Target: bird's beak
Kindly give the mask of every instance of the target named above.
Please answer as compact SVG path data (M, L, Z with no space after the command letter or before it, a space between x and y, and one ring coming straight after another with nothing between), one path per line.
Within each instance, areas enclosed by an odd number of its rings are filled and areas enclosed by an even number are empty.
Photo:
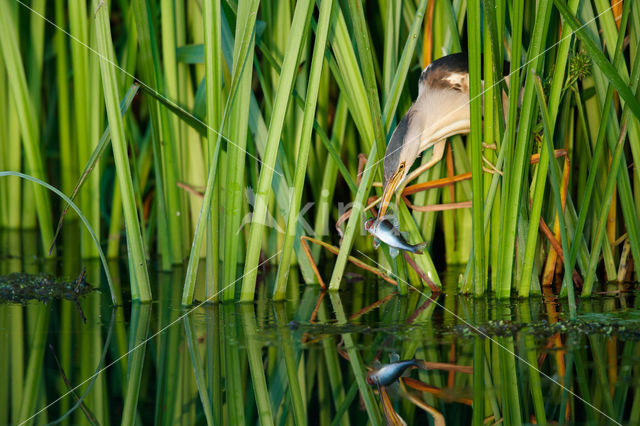
M392 197L399 185L404 173L404 165L401 166L394 174L386 183L384 188L379 211L378 219L382 218L385 214Z

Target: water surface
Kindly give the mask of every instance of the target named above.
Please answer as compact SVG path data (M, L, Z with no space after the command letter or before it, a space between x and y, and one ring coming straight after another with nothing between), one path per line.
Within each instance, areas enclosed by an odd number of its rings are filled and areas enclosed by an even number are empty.
M366 277L339 293L322 295L318 286L294 286L288 302L272 303L265 298L274 279L273 271L264 273L253 304L205 304L184 309L180 304L183 270L155 274L153 291L157 301L147 305L127 303L124 307L113 308L97 262L83 262L90 281L104 290L88 294L79 302L88 322L84 323L73 301L0 305L0 378L0 419L0 424L63 422L67 424L290 424L349 425L382 424L397 415L409 424L497 424L555 423L566 424L639 424L640 415L640 318L637 293L631 287L603 286L610 294L578 302L578 321L568 321L566 301L535 296L525 301L498 301L492 298L475 299L450 293L432 299L414 290L407 296L397 296L394 286ZM411 370L395 385L381 390L366 383L366 373L393 359L421 359L445 369ZM31 257L2 256L0 273L44 271L74 279L82 266L78 259L47 262ZM455 288L459 271L451 270L441 274L447 289ZM384 410L381 393L388 396L392 410ZM472 366L473 374L456 370ZM113 264L112 271L124 271L121 265ZM300 281L293 273L292 282Z

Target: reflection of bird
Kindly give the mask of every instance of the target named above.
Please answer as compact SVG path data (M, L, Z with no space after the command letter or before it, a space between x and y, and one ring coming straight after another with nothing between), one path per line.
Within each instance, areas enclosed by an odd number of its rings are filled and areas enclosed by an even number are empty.
M419 91L417 99L404 116L394 131L384 156L384 174L385 182L379 216L383 217L393 195L398 189L402 189L406 183L434 165L443 157L446 139L454 134L468 133L470 129L469 88L469 78L467 53L459 53L443 57L435 61L425 68L419 79ZM409 170L419 155L428 148L433 148L433 154L428 162L409 174Z
M411 359L410 360L398 361L392 362L368 373L366 380L369 385L388 386L396 382L408 368L420 368L425 362L421 360Z

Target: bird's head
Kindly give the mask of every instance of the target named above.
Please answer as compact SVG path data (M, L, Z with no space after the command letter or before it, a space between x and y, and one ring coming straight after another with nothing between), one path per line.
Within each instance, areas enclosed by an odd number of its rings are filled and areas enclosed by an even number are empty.
M418 84L419 92L416 100L395 129L386 151L384 159L384 174L385 182L380 208L379 217L383 217L394 194L406 184L411 167L421 152L452 135L469 132L469 80L467 54L460 53L444 57L430 64L421 74Z

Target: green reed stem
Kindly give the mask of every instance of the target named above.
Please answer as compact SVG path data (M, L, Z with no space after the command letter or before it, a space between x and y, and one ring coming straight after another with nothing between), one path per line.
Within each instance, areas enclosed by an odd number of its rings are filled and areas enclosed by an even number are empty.
M568 253L568 238L564 211L562 207L561 194L561 179L554 157L550 166L551 182L557 215L560 227L561 239L563 253ZM539 104L542 114L544 129L544 138L549 153L553 153L553 138L554 130L551 126L547 107L540 78L536 76L536 92ZM576 310L575 299L572 275L572 269L569 269L569 261L568 256L563 256L565 272L563 285L565 285L568 291L568 300L571 319L576 317Z
M398 0L391 0L387 2L387 7L385 21L385 29L383 61L383 86L382 84L383 100L387 97L389 89L391 88L392 78L397 65L398 47L399 43L400 25L402 2Z
M601 247L606 225L609 207L613 195L618 174L620 167L625 144L627 124L626 123L628 114L624 114L623 122L616 148L611 161L611 165L607 179L603 198L594 236L592 249L582 294L584 296L590 296L595 278L595 270L599 261Z
M247 247L242 288L242 300L247 300L248 295L253 294L257 278L257 268L264 231L264 226L268 203L268 197L270 190L278 148L287 108L288 107L299 58L303 43L307 38L309 27L308 22L313 8L311 0L301 0L296 6L290 32L274 103L274 109L269 126L266 150L264 156L255 197L255 202Z
M315 236L324 236L328 234L330 229L330 219L332 203L336 188L336 182L338 175L338 164L331 158L327 158L327 163L324 172L320 189L320 196L316 207L314 229ZM347 105L344 99L344 95L340 95L338 99L333 124L331 142L337 145L336 150L340 150L344 142L345 131L347 119ZM321 248L320 246L314 245L312 249L314 259L317 263L319 259Z
M331 140L318 122L314 119L313 127L320 139L323 145L331 157L337 165L341 174L352 193L355 194L357 190L357 186L355 181L342 160L337 148L338 145L332 133ZM275 58L273 53L263 42L258 45L265 58L270 64L276 72L281 72L281 66L280 61ZM305 100L300 95L294 87L293 92L293 96L297 104L300 108L304 108L305 104ZM330 66L335 63L326 57L330 54L325 50L325 59L328 60ZM345 88L341 84L341 80L336 79L341 92ZM343 101L346 101L346 96L342 96Z
M503 118L499 116L502 112L501 104L502 85L496 83L502 76L502 71L499 67L499 60L494 61L494 56L500 57L501 53L497 44L497 28L495 7L487 0L483 0L484 26L486 36L483 43L484 61L483 67L484 77L483 110L483 123L484 141L489 144L496 144L496 148L500 147L499 133L504 127ZM497 264L497 245L491 244L492 236L495 242L499 238L497 234L497 226L493 226L484 242L485 263L484 268L485 282L482 290L487 291L489 279L489 267L491 264L494 277ZM483 194L485 198L484 204L488 207L486 198L492 179L492 175L483 173ZM497 157L497 150L485 150L482 155L493 165ZM492 208L494 222L499 219L498 210ZM491 206L499 204L495 200ZM471 247L476 247L474 242Z
M71 106L69 97L68 68L68 59L67 55L68 49L66 35L62 30L57 30L54 41L56 53L56 81L58 93L58 130L62 187L63 193L70 193L73 188L73 180L77 174L77 162L71 139ZM65 7L63 0L56 0L55 5L56 24L64 29L66 20Z
M177 185L177 181L184 181L187 172L183 169L184 154L181 147L187 143L186 135L182 134L183 123L164 112L163 123L165 127L162 141L165 178L165 186L170 235L174 246L172 251L174 264L181 263L187 253L188 245L188 225L189 217L185 194ZM160 43L162 51L162 82L159 86L164 96L178 102L182 101L184 85L186 81L186 76L182 75L179 70L182 66L176 60L176 48L179 44L180 39L184 39L183 33L184 17L180 16L184 6L181 2L173 2L169 0L161 0L160 5ZM156 69L156 74L160 76L159 64L154 62Z
M168 215L168 202L165 190L168 181L164 171L162 141L171 137L166 124L166 117L156 101L149 98L149 115L152 133L155 184L157 201L158 206L156 210L158 235L157 244L162 270L170 270L173 262L178 259L179 254L175 252L176 247L171 244L172 238L178 236L171 233ZM146 4L140 0L134 0L131 6L135 19L135 27L139 46L137 59L139 63L141 76L145 84L141 86L150 97L152 92L158 96L161 96L155 92L160 86L158 82L159 76L159 55L154 28L150 22L150 14Z
M27 78L29 85L29 89L33 104L36 110L40 110L41 100L42 77L43 67L44 39L45 21L40 16L45 15L47 2L44 0L35 0L30 4L33 11L30 15L29 30L30 28L29 48L27 52Z
M603 105L603 111L610 111L610 106L612 99L612 93L613 87L618 88L616 82L620 83L620 78L614 67L610 64L598 49L583 28L577 31L578 35L585 44L585 46L603 72L605 72L612 84L609 87ZM576 235L581 232L585 222L589 204L597 171L597 167L591 171L588 179L576 230ZM596 145L596 149L593 155L592 164L598 164L599 159L604 148L604 143L605 131L609 117L609 113L605 113L601 122ZM637 229L634 225L637 220L635 213L628 211L626 207L632 207L623 205L623 211L627 220L628 231L631 235L636 233ZM563 9L562 6L558 6L561 11L573 28L577 28L577 21L573 16L570 11ZM620 54L622 45L620 43L623 38L622 35L617 41L613 63L617 65L621 58ZM574 244L571 251L569 267L573 267L577 254L577 246ZM627 197L622 196L625 188L624 184L624 178L620 182L621 200L624 202ZM623 14L623 19L621 28L625 28L629 13ZM583 288L583 295L590 295L590 291L586 292ZM638 62L636 57L634 68L634 74ZM604 204L612 200L603 199ZM613 141L611 141L609 146L613 148ZM625 85L625 89L629 91L629 87ZM625 5L625 9L626 9L630 5Z
M516 147L516 134L518 102L521 90L520 85L520 74L522 49L523 17L524 4L523 0L515 0L512 6L517 13L512 14L511 27L511 65L510 78L511 84L509 89L508 110L508 117L503 142L506 150L503 171L502 188L499 223L502 230L501 238L499 242L497 281L492 283L493 290L505 297L509 294L513 273L513 264L516 226L518 203L511 200L512 170Z
M539 166L532 197L532 205L530 213L527 243L525 249L522 279L520 283L518 292L520 297L528 297L530 290L539 225L547 177L549 162L549 156L554 154L548 150L545 144L541 149ZM550 122L555 122L564 87L564 77L571 44L570 30L569 26L564 26L559 47L557 51L555 65L549 98L549 116ZM569 7L574 13L578 6L578 0L571 0Z
M200 252L204 239L206 226L209 222L208 218L214 194L218 163L222 142L222 133L218 132L216 144L213 153L213 158L210 162L206 187L202 205L194 234L184 285L182 301L183 305L188 305L192 303L200 257ZM229 110L239 86L239 77L242 70L250 64L247 60L249 50L253 48L255 20L259 1L251 1L246 16L238 17L238 22L244 22L242 37L238 37L237 42L240 47L240 53L235 56L239 59L238 66L234 66L228 97L222 116L221 124L225 123ZM236 288L229 282L230 288Z
M10 109L8 100L10 99L8 85L6 78L6 72L2 55L0 55L0 130L0 137L4 138L8 138L9 121L9 113ZM5 179L0 185L0 227L9 229L13 228L11 219L15 219L16 213L10 220L10 193L8 183ZM20 162L14 163L10 162L12 150L21 155L19 147L11 146L16 144L2 144L0 147L0 169L5 170L9 169L10 165L14 168L20 167Z
M40 144L40 135L37 112L29 94L25 73L18 43L19 37L9 0L0 0L0 45L7 73L10 91L16 110L21 132L27 169L33 176L41 180L46 180L45 172ZM51 241L53 234L52 222L50 217L51 209L49 200L44 189L40 187L34 187L35 204L45 256L49 256L46 250L47 241Z
M513 158L513 163L507 165L505 169L505 192L504 219L502 228L503 236L501 259L501 276L497 293L498 298L505 298L510 297L513 274L515 251L515 243L521 204L525 190L524 182L525 172L528 168L528 156L531 137L530 130L537 116L535 109L534 82L532 76L528 75L525 82L523 105L521 109L517 139L515 135L515 111L516 105L511 93L517 85L519 73L512 75L512 83L510 88L509 121L508 130L509 138L513 137L515 141L514 152L507 151L507 158ZM544 59L541 55L544 48L551 11L551 0L544 0L538 6L538 10L528 51L528 64L526 68L529 73L532 69L539 75L541 71ZM513 52L514 60L520 53L516 47L519 43L514 39ZM524 10L515 5L513 10L520 11ZM515 13L516 16L523 13Z
M367 157L367 166L364 171L352 207L351 215L348 221L338 257L333 270L329 290L339 290L349 254L353 244L356 230L361 228L361 215L364 208L365 200L370 190L376 168L372 165L378 161L383 154L377 151L378 144L372 144ZM423 0L420 4L403 50L393 82L389 97L385 102L383 122L387 129L390 125L399 101L401 89L404 85L414 49L415 49L417 35L420 30L426 4L426 0ZM438 277L434 268L424 271L431 276ZM426 250L424 255L428 256Z
M140 226L137 214L129 161L127 154L127 146L124 134L124 128L118 105L118 92L115 68L115 55L111 38L111 31L109 25L107 5L103 4L96 12L96 26L98 50L102 54L100 63L107 113L112 136L112 146L119 184L122 195L127 241L131 260L134 267L133 275L135 279L131 286L133 298L145 302L151 300L151 293L145 253ZM95 1L96 6L100 3Z
M474 271L473 278L475 296L480 296L484 294L486 288L485 269L485 250L483 220L483 202L484 195L483 184L484 178L483 174L482 143L482 116L481 55L482 23L480 2L471 1L468 5L469 45L469 79L471 126L469 140L471 145L472 177L472 210Z
M73 169L77 170L85 164L90 157L92 149L97 142L92 140L90 131L91 123L90 117L91 99L91 78L89 68L89 48L90 42L87 13L87 2L76 0L69 2L69 25L70 33L74 39L70 44L71 50L71 61L74 79L73 90L74 118L74 141L77 147L77 163ZM99 170L89 177L90 191L82 195L79 200L80 207L89 217L92 228L96 226L92 201L91 193L95 192L99 179L97 175ZM81 250L82 254L91 257L95 253L89 247L86 234L82 233Z
M90 156L79 179L73 188L69 197L70 200L74 201L79 191L87 181L87 179L92 173L97 174L96 167L102 155L111 142L111 135L110 128L107 126L104 130L98 142ZM120 113L124 117L138 91L139 86L134 84L129 89L120 103ZM69 207L65 206L60 218L49 250L52 250L62 226ZM121 215L121 207L119 189L114 189L114 204L113 208L117 207L118 210L112 210L112 217L115 215ZM118 248L116 243L116 247L110 247L113 252L111 257L116 257ZM111 223L121 224L121 221L112 218ZM111 226L110 231L116 229L118 233L120 228ZM77 177L73 175L73 180ZM111 246L111 239L109 243Z
M635 97L633 92L613 66L606 58L599 47L595 43L584 28L567 7L567 6L558 0L554 0L554 3L563 16L565 22L572 27L578 37L583 43L585 48L593 61L608 78L625 102L629 104L630 111L634 114L637 119L640 119L640 102Z
M386 150L385 132L384 131L379 98L373 62L371 42L369 36L362 3L360 0L349 0L349 9L355 34L359 60L361 68L366 91L366 96L373 126L373 136L377 149L380 154ZM379 163L379 176L384 176L383 168L383 164ZM374 167L371 162L368 167Z
M302 128L296 145L299 146L295 172L293 193L286 226L284 243L276 277L276 283L273 295L275 300L283 300L286 296L286 285L292 258L294 241L296 234L296 226L300 209L303 187L306 175L308 158L312 140L311 135L317 103L321 75L324 62L324 53L330 21L333 0L326 0L321 3L312 60L309 75L309 80L307 89ZM253 294L248 294L243 292L240 300L253 299Z
M640 262L640 223L635 205L637 197L632 194L629 173L620 173L618 177L618 192L622 214L631 246L631 251L635 263ZM605 2L596 1L598 12L600 27L609 56L615 58L617 50L617 44L621 39L624 47L628 39L625 35L627 22L631 15L631 4L623 5L622 18L619 32L609 6L605 7ZM638 120L629 120L628 125L628 131L629 145L634 159L640 158L640 130L638 126ZM615 149L615 143L619 132L617 119L613 118L608 129L608 142L611 154ZM631 88L633 82L629 80L629 72L626 66L626 61L613 62L623 82L627 82L627 87ZM597 69L593 71L596 85L596 90L601 94L608 76L603 70ZM609 258L610 247L604 247L603 252L605 259ZM636 32L640 27L634 18L630 21ZM633 173L636 177L640 175L636 168L632 168ZM636 278L640 280L640 270L636 269ZM627 163L624 153L622 162ZM635 93L635 88L630 91ZM637 10L635 15L637 19Z
M330 60L330 66L333 62L332 70L333 76L342 92L346 94L345 98L348 104L349 111L363 139L363 149L368 151L374 138L374 133L371 113L369 111L368 103L361 101L367 97L364 81L360 72L360 68L348 28L341 8L336 7L334 14L332 29L329 39L335 57L335 61Z
M244 194L245 150L247 142L249 113L251 98L251 90L252 68L254 49L249 49L245 53L238 40L241 40L243 28L237 25L236 29L233 62L233 70L234 74L238 73L238 91L230 105L230 114L229 119L225 124L228 130L228 135L233 144L227 144L227 166L226 179L220 181L221 186L225 181L224 191L225 195L224 212L224 283L230 283L236 281L238 251L240 239L238 235L240 228L243 210L242 205ZM240 2L238 6L238 20L247 15L251 6L250 2ZM233 300L235 293L235 284L225 290L223 294L223 300Z
M217 139L216 129L220 133L223 108L222 71L221 16L220 1L205 0L203 4L204 36L205 75L206 87L207 137L208 166L212 168L214 159L214 143ZM213 236L219 233L219 210L216 205L211 205L209 212L207 247L207 261L211 269L211 274L207 274L207 282L205 294L208 299L216 297L219 279L218 268L219 245L217 239Z

